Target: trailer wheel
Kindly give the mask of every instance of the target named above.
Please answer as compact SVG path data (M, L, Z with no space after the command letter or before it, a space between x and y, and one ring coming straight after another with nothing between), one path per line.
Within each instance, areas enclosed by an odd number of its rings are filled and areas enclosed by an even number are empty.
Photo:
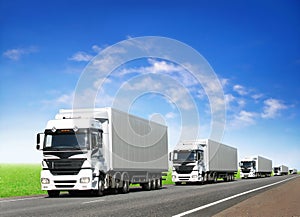
M48 196L52 198L55 197L59 197L60 191L56 190L48 190L47 193L48 191Z
M123 182L123 187L121 189L121 193L125 194L129 192L129 182L130 181L126 180L124 181Z
M157 180L153 179L151 181L151 190L155 190L156 188L156 181Z
M111 193L114 194L118 194L119 192L119 187L120 183L118 182L121 180L115 180L115 187L113 188L111 188Z
M217 182L218 177L216 173L214 176L214 178L213 182L216 183L217 183Z
M148 182L143 184L142 187L143 190L150 191L151 189L152 184L150 179L149 178Z
M156 180L157 184L156 182L156 189L161 189L162 187L162 179L160 178Z

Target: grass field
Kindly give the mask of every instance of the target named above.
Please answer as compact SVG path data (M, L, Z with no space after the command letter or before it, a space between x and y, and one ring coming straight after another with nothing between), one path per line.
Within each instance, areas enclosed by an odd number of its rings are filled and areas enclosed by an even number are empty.
M45 192L40 190L40 174L41 166L38 164L0 164L0 198L6 197L19 196L34 195L41 194L45 194Z

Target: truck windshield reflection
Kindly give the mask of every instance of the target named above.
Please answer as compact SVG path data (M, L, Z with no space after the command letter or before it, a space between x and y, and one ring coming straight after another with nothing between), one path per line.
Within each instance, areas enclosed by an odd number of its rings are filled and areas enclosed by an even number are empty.
M172 159L176 162L192 162L196 161L196 152L194 151L181 151L179 152L174 152L174 159Z
M71 149L77 150L84 149L88 148L88 137L86 133L65 133L63 134L46 134L44 151L45 150L48 150Z

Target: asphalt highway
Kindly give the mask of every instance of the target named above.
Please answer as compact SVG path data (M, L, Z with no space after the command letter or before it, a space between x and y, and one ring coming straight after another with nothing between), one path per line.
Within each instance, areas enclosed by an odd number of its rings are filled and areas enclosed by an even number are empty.
M103 216L107 217L112 216L184 216L211 216L265 190L270 189L283 183L288 183L289 180L299 177L298 175L289 175L287 176L240 180L230 182L225 182L221 181L217 183L200 185L164 186L161 190L147 191L143 191L139 188L131 188L129 194L124 194L106 195L102 197L80 196L71 196L67 194L62 195L58 198L49 198L46 196L40 196L25 198L0 199L0 217L11 216L78 216Z

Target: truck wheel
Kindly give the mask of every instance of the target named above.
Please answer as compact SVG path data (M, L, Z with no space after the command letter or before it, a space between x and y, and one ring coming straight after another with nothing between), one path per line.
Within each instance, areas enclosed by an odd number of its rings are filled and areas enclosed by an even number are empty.
M151 190L155 190L156 188L156 180L154 179L152 180L151 181Z
M48 191L48 196L51 197L59 197L60 191L56 190L48 190L47 193Z
M217 183L217 179L218 179L217 175L215 175L214 178L213 182L216 183Z
M162 179L160 178L161 179L157 179L156 182L157 182L156 185L156 189L161 189L162 187Z
M98 185L98 189L95 191L96 195L96 196L100 197L104 195L104 182L101 180L99 180Z
M142 187L143 190L150 191L151 189L152 183L151 185L151 181L149 178L148 182L143 184Z
M114 188L111 188L110 192L113 194L118 194L119 192L119 182L117 182L116 181L115 186Z
M129 192L129 181L125 180L124 182L123 180L123 187L121 189L121 193L125 194Z

